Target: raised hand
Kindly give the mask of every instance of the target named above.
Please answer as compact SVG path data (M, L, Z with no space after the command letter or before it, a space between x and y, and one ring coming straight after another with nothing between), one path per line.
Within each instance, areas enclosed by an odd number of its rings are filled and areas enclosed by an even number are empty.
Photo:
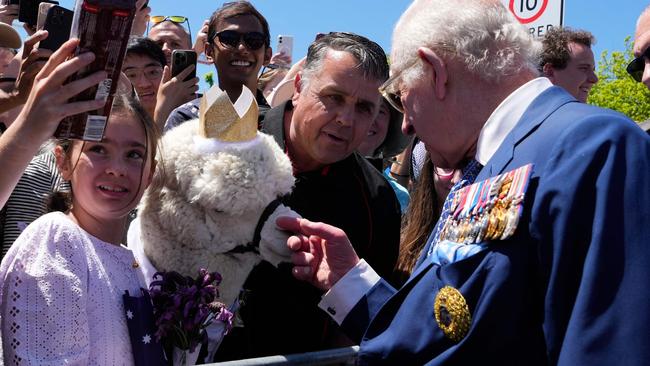
M19 12L19 4L0 4L0 22L10 25L12 25L13 21L18 18Z
M33 85L24 107L17 119L27 121L33 126L33 132L38 134L45 138L52 136L59 122L65 117L101 108L105 104L105 100L76 101L72 102L67 101L72 97L105 79L107 75L105 71L98 71L86 77L65 84L66 80L75 73L92 62L96 57L91 53L84 53L66 60L67 58L72 56L78 44L78 40L74 39L66 42L55 52L51 56L35 77ZM29 59L34 53L30 52Z
M79 41L75 39L68 41L54 53L36 75L25 105L19 115L0 138L0 166L3 166L3 174L0 174L0 206L4 205L6 201L29 162L37 152L41 144L52 136L60 121L65 117L101 108L105 104L105 100L97 100L69 102L70 98L74 96L105 79L107 75L105 71L99 71L84 78L73 81L66 84L66 79L92 62L95 57L91 52L72 57Z
M45 31L39 31L34 34L25 40L21 56L22 58L14 92L17 104L21 104L25 103L30 93L36 76L45 65L48 59L51 55L52 51L45 49L33 48L37 43L47 38L49 32Z
M198 85L199 79L195 77L186 81L184 79L195 69L195 65L190 65L176 76L172 78L169 66L164 67L162 79L157 95L155 114L154 118L157 124L162 128L167 118L173 109L196 98L196 93L198 90Z
M208 36L209 20L205 20L202 25L202 26L197 35L195 43L193 47L194 50L199 56L204 53L205 51L205 45L208 40ZM199 57L198 62L205 64L211 64L213 60L206 56L203 58Z

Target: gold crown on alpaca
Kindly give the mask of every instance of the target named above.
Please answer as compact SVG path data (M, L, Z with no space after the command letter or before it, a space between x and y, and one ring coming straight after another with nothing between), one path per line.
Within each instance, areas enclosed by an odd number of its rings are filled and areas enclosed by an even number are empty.
M246 86L242 86L242 93L233 105L227 93L214 86L203 96L200 102L199 117L199 134L203 137L216 139L226 142L240 142L252 140L256 137L258 124L258 105L252 92Z

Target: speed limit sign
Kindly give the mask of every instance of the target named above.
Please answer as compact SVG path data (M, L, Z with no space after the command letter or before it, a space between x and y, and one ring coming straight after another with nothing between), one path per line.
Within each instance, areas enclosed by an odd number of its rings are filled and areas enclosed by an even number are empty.
M542 37L551 28L563 25L563 20L564 0L501 0L504 6L506 6L519 22L526 26L531 34L536 37Z

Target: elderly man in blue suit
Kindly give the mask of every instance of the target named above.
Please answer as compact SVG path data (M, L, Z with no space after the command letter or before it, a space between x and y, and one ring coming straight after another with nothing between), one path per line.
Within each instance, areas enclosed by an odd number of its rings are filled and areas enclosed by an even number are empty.
M451 191L440 219L420 257L420 263L402 289L393 289L353 252L344 232L331 226L302 219L280 219L277 224L296 233L287 244L295 251L293 275L326 290L320 305L360 344L360 364L437 365L441 364L572 365L635 365L650 364L650 139L631 120L618 113L583 104L545 78L539 78L534 68L538 47L498 0L416 0L402 16L393 33L392 76L381 89L388 100L404 111L403 131L416 134L425 144L436 167L453 168L465 166L463 181Z

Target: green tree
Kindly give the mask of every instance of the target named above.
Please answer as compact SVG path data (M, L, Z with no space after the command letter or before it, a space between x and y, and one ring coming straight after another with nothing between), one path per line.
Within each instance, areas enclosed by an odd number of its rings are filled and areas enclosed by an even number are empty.
M635 121L642 122L650 117L650 92L644 84L636 82L626 71L627 64L634 58L632 48L633 44L629 36L625 38L625 52L615 51L610 54L606 51L603 51L598 66L597 74L599 81L591 90L588 102L594 105L619 111Z
M209 72L205 74L204 75L204 81L210 86L208 87L212 87L214 83L214 76L213 72Z

